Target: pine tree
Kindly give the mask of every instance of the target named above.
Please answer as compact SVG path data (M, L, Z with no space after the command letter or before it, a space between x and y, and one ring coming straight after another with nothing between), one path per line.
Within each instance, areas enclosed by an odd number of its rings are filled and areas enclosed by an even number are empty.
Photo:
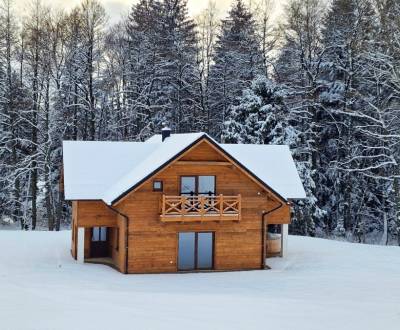
M130 52L129 98L132 109L132 115L137 118L138 133L144 128L143 122L147 125L151 122L153 127L147 127L152 131L157 127L161 127L161 122L168 121L173 129L178 132L196 130L197 126L191 118L201 118L200 107L200 81L197 75L197 42L194 21L188 16L187 1L183 0L175 1L170 0L156 1L150 1L142 0L138 5L134 6L128 24L128 32Z
M389 121L382 107L382 86L379 76L373 73L380 66L374 60L376 53L378 27L375 13L369 1L339 1L334 1L326 19L323 42L326 48L324 59L322 102L326 111L326 117L330 116L333 120L329 132L330 148L326 150L327 167L331 168L328 179L333 188L329 195L328 207L335 215L337 231L350 232L361 241L365 241L365 234L384 226L385 219L395 219L388 210L393 209L392 196L392 174L395 163L391 149L392 142L388 136L387 125Z
M256 25L253 16L242 0L236 0L231 9L228 18L222 21L221 31L215 46L214 63L210 70L210 89L209 106L212 111L210 126L209 130L214 137L219 137L224 122L229 116L230 107L236 104L236 98L240 96L242 91L250 86L252 80L258 75L263 73L263 58L256 32Z
M284 87L279 85L263 76L258 76L253 81L250 88L244 91L242 97L238 98L238 105L232 107L229 119L225 123L222 139L228 143L270 144L278 144L295 145L297 132L296 133L290 123L288 107L285 103L285 99L287 92Z
M293 148L294 155L307 195L307 200L298 202L295 207L293 232L309 235L315 235L316 226L323 227L323 219L325 212L321 206L319 195L323 187L323 173L316 170L320 168L321 156L321 109L318 98L318 94L322 55L320 29L322 25L323 8L318 0L291 0L286 9L288 17L286 24L282 26L283 40L283 45L276 64L276 79L281 83L286 85L288 90L286 101L290 109L290 115L293 120L295 130L299 132L297 145Z

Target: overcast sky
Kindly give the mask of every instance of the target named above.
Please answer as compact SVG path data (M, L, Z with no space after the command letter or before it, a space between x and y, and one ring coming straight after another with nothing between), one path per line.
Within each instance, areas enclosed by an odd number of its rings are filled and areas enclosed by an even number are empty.
M121 17L122 15L126 15L131 7L137 0L99 0L105 7L111 23L117 22ZM41 0L45 3L56 9L57 8L62 8L69 9L75 6L81 2L81 0ZM199 13L205 8L207 7L208 0L188 0L189 10L191 15L194 16ZM216 0L217 5L222 17L229 9L232 0ZM26 12L27 5L32 1L30 0L14 0L16 9L21 13ZM281 3L283 0L276 0L276 3Z

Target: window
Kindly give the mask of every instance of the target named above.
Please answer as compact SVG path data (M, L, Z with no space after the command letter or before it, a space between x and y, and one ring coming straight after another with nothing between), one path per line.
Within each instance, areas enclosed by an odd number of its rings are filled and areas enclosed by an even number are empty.
M198 194L203 195L214 195L216 194L215 189L215 176L199 176L198 179Z
M107 227L93 227L92 230L92 242L103 242L107 241Z
M181 176L181 194L190 196L195 195L216 195L216 180L215 176Z
M181 177L181 194L186 195L192 195L196 194L196 177L192 176L194 177Z
M159 180L155 180L157 181L153 181L153 191L163 191L163 182Z

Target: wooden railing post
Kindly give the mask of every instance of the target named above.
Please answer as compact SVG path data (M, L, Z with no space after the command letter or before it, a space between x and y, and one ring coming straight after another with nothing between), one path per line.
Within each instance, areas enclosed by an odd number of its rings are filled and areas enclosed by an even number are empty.
M204 196L200 196L200 214L202 218L203 218L203 217L205 214L205 200Z
M166 214L165 215L166 211L165 213L166 209L165 210L166 206L166 198L165 194L163 194L162 199L162 215L165 216Z
M187 199L185 196L181 196L180 203L181 201L181 214L183 215L187 213L186 205Z
M221 217L223 216L223 212L224 206L223 208L224 203L224 199L222 194L220 194L219 197L219 209L220 213L219 211Z
M238 208L239 220L241 220L241 196L239 193L238 198Z

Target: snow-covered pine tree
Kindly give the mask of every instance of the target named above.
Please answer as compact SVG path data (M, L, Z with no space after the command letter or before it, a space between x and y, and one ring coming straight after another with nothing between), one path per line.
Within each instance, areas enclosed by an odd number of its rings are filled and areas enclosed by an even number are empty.
M195 117L200 119L204 115L200 113L200 81L198 77L197 62L197 44L194 21L188 16L187 1L183 0L174 1L170 0L142 0L134 7L128 22L128 29L130 60L129 89L128 93L134 116L140 119L148 125L150 120L152 127L148 127L151 131L161 126L162 121L168 121L176 132L195 130L199 128L191 118Z
M284 144L292 146L296 144L296 138L297 134L291 125L290 114L285 103L285 99L287 92L284 87L261 75L255 78L252 83L250 88L244 90L242 96L237 99L238 105L232 106L229 118L225 121L222 139L228 143L274 144Z
M329 148L325 149L326 168L329 168L328 180L332 188L328 201L328 207L332 215L331 219L336 219L337 232L347 233L357 237L359 241L364 241L366 234L384 227L385 219L394 219L393 213L389 211L394 209L392 188L393 178L392 174L395 164L392 146L393 142L387 127L390 121L387 113L383 108L382 97L385 93L380 75L375 71L381 67L375 60L378 42L378 29L376 16L371 3L367 0L363 1L350 1L338 0L333 2L325 21L325 26L323 42L326 49L323 62L323 86L320 98L325 110L326 125L329 132Z
M305 201L298 202L295 207L295 216L292 228L293 232L309 235L315 235L316 226L324 228L323 219L325 212L321 206L319 195L321 191L328 189L324 185L324 173L320 168L321 156L320 150L321 136L321 126L320 117L321 110L318 99L318 94L321 58L323 51L321 47L321 28L324 8L318 0L291 0L286 8L287 16L287 22L281 28L283 35L283 45L276 63L276 79L281 83L286 85L288 90L286 101L290 110L290 115L293 120L295 130L299 132L297 143L293 150L296 163L308 197Z
M394 221L389 222L389 232L393 235L397 235L398 244L400 245L400 173L399 167L400 161L400 143L398 143L400 122L400 74L398 69L400 65L400 4L397 0L375 0L374 2L377 12L379 24L378 45L374 58L370 62L370 67L374 73L374 77L379 79L379 89L381 92L380 102L386 118L386 129L391 138L390 149L397 164L393 170L393 198L391 211L394 212ZM383 240L387 243L387 237Z
M154 131L153 119L160 110L162 105L156 105L157 97L159 92L161 77L158 77L158 55L156 38L157 34L156 24L160 5L158 1L154 0L142 0L133 6L126 23L127 47L127 55L128 67L126 79L126 86L123 92L126 99L126 109L120 120L120 125L123 129L125 138L144 140Z
M263 56L260 46L260 41L257 37L256 30L256 24L253 15L245 5L242 0L236 0L233 4L228 17L222 21L221 31L218 37L215 48L214 63L211 68L209 77L210 89L209 106L212 112L210 127L210 132L214 137L219 138L222 130L224 121L229 117L229 110L231 106L236 104L234 100L241 95L242 91L250 86L252 80L258 75L264 73L263 64Z

